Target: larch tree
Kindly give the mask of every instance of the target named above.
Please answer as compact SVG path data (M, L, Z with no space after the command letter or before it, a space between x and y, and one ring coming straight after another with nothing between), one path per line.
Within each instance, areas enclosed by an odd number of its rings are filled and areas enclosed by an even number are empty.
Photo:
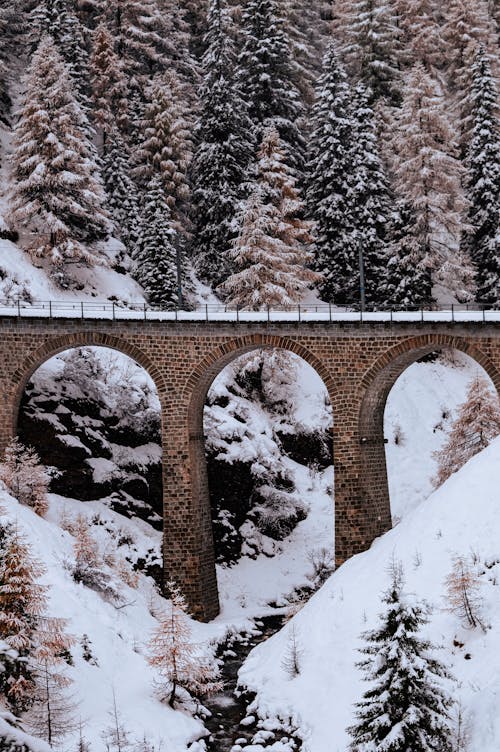
M482 609L483 603L480 578L464 557L458 556L454 558L452 570L445 580L447 609L451 613L459 617L466 626L471 628L482 627Z
M19 119L15 127L12 178L12 220L29 233L28 250L34 255L45 258L56 267L72 261L84 260L89 263L106 263L92 242L108 237L111 227L108 217L103 208L105 196L94 158L95 152L88 135L89 127L87 118L73 93L70 77L52 40L45 36L33 57L25 78L25 96Z
M453 752L454 748L449 721L452 700L443 684L449 676L446 669L433 654L433 645L418 634L427 621L426 611L419 603L413 603L404 591L401 571L392 571L390 586L381 599L384 606L378 627L362 635L366 645L360 651L366 657L358 664L370 685L356 706L356 721L348 730L352 740L349 748L351 752L425 752L431 750L442 752Z
M239 219L241 228L231 252L236 270L218 289L230 306L261 310L267 306L288 308L299 303L307 290L320 279L320 275L307 267L313 259L309 249L312 240L311 233L311 223L303 219L303 206L291 168L286 164L286 156L278 131L272 127L265 130L258 156L256 182L248 200L244 203Z
M158 625L151 636L148 659L150 664L157 669L163 681L162 696L171 707L175 706L179 689L184 688L198 696L208 695L220 689L219 668L202 655L200 647L192 642L192 632L189 622L185 600L175 583L171 582L167 584L170 602L158 620Z
M111 33L102 21L93 33L93 43L90 64L90 68L92 87L92 98L93 106L92 113L93 121L102 140L102 145L105 150L108 135L116 128L125 135L128 129L128 88L122 62L114 50L114 43Z
M167 308L182 307L183 301L181 297L183 271L181 267L179 241L171 219L171 212L165 197L163 181L161 175L156 175L150 181L143 201L142 224L136 255L134 276L144 289L148 300L152 305Z
M144 187L157 172L163 180L166 202L172 213L172 218L176 231L182 236L187 236L188 219L187 219L190 190L188 171L192 155L192 123L182 95L182 89L174 75L170 74L154 81L148 89L146 95L147 101L141 126L142 140L134 154L135 174Z
M467 157L466 195L470 203L467 219L469 227L463 238L464 251L469 254L475 266L477 286L477 300L495 307L500 306L500 126L497 90L486 53L480 48L477 52L472 69L471 113L472 117L472 135L469 145Z
M241 24L241 50L238 57L237 80L243 98L246 103L255 141L259 143L262 138L264 128L274 125L286 145L289 162L300 171L303 165L304 141L297 122L303 113L300 93L296 84L296 74L292 61L290 43L277 0L248 0L243 9Z
M317 98L312 110L305 180L306 186L305 196L308 216L315 222L315 268L324 275L318 287L323 300L338 303L351 303L359 298L358 238L351 210L352 178L358 158L356 152L355 141L356 123L352 108L353 95L342 65L338 59L332 43L328 48L323 61L323 72L317 84Z
M364 83L369 89L373 99L382 98L389 102L397 103L400 99L401 87L401 36L400 21L393 3L386 0L342 0L336 7L336 25L342 41L340 50L343 60L351 74Z
M440 73L444 67L448 51L447 44L443 35L442 20L439 15L439 5L432 0L393 0L398 19L401 32L401 62L406 67L411 67L420 63L433 77Z
M222 283L231 273L231 263L227 250L237 233L236 217L243 195L248 166L253 157L253 142L248 138L251 130L244 103L234 79L235 53L230 33L228 15L220 8L220 0L212 0L209 10L208 29L205 39L206 51L203 60L203 81L200 91L200 113L195 135L196 144L191 169L191 182L193 186L193 221L194 225L192 247L196 270L201 279L215 286Z
M468 205L461 185L466 171L458 158L456 133L447 117L443 99L434 80L428 74L421 63L417 63L409 75L401 108L398 114L392 145L395 189L411 209L415 223L414 238L420 246L419 255L425 265L434 270L433 283L439 283L442 278L444 286L452 286L451 292L464 300L471 291L467 289L467 266L458 260L463 223L463 214Z
M433 455L438 463L438 468L434 483L435 487L439 486L470 459L489 445L492 440L500 434L500 406L498 397L486 380L478 376L470 384L465 402L459 408L457 416L451 427L447 440L441 448Z
M3 460L0 464L0 479L4 481L10 493L21 503L31 507L39 516L44 516L48 510L48 500L47 495L49 483L49 478L35 450L31 447L25 446L16 438L9 443L5 450Z

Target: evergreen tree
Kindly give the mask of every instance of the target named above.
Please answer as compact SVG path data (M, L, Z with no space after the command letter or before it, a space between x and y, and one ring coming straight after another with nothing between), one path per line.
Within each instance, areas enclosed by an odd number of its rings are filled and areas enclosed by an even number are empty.
M183 98L181 89L174 76L170 75L154 81L147 91L147 102L141 127L142 140L135 154L136 174L145 186L155 174L159 174L163 182L166 201L171 212L176 232L187 235L187 206L190 196L190 187L187 175L192 153L192 126Z
M312 257L307 248L312 239L310 235L311 224L302 219L303 208L292 172L285 162L285 153L276 129L270 128L265 131L258 157L256 184L240 215L241 230L234 244L232 254L237 270L218 289L230 305L259 310L266 306L289 307L300 302L304 293L315 282L319 280L319 275L306 268Z
M164 64L164 47L162 21L155 4L154 0L101 0L104 18L108 20L108 27L115 41L115 48L119 58L123 60L127 74L131 78L135 76L149 76L163 70Z
M324 13L325 3L321 0L310 0L306 3L301 0L287 0L282 6L286 30L289 37L291 50L297 74L297 84L303 100L310 105L314 99L314 85L321 69L321 62L330 32Z
M355 146L356 123L352 111L352 94L343 67L338 60L333 45L329 45L323 63L323 72L318 82L317 99L312 111L306 177L306 199L308 214L315 222L316 269L324 275L319 287L323 300L339 303L351 303L359 297L358 239L352 210L351 197L353 177L358 159Z
M162 177L158 175L151 179L145 198L141 232L137 255L135 276L137 280L143 287L150 303L163 308L173 308L183 302L179 297L179 287L182 281L178 279L177 254L176 245L178 241L175 231L172 226L170 209L165 199Z
M457 417L452 426L447 441L434 455L438 462L438 470L434 483L435 487L439 486L470 459L489 445L490 442L500 434L500 406L497 394L493 392L487 381L483 378L477 377L470 384L465 402L459 408Z
M224 281L231 273L231 263L227 251L237 233L235 218L243 192L242 188L253 153L252 142L248 140L251 129L243 100L234 80L235 55L229 32L227 15L220 9L220 0L212 0L210 5L205 55L203 59L203 82L200 93L200 114L196 132L196 144L191 171L195 223L192 248L197 272L202 279L216 286Z
M476 267L477 290L477 300L496 307L500 306L500 123L498 113L498 98L495 83L488 60L483 50L479 49L476 55L472 69L473 83L471 97L473 124L472 134L467 157L466 193L470 203L468 222L471 229L464 235L464 250L469 253Z
M396 569L391 574L391 584L382 599L385 608L377 628L362 635L367 645L360 651L366 656L359 664L371 686L356 707L356 723L348 729L352 741L350 747L351 752L436 752L454 752L449 723L449 713L452 701L443 688L443 679L448 678L447 669L432 655L433 645L418 634L427 621L424 609L418 603L412 603L402 590L402 573Z
M353 187L351 191L351 210L353 214L353 223L362 244L365 272L367 302L375 304L383 301L383 288L387 272L388 255L386 245L389 238L394 215L388 180L378 151L377 132L374 112L368 103L367 91L363 84L358 84L354 92L355 148L356 157L353 176Z
M12 219L33 233L29 249L33 254L47 258L54 266L80 259L93 263L104 261L89 244L96 240L106 238L110 230L110 223L102 207L105 201L103 190L94 159L95 152L87 134L89 128L87 119L73 94L70 80L64 64L51 39L44 37L30 64L25 80L25 98L14 136L12 210Z
M248 108L248 112L254 131L254 136L257 143L262 139L263 129L269 126L275 126L286 146L291 163L300 170L303 162L304 143L297 124L298 119L303 113L300 94L296 84L296 76L292 63L290 42L285 30L283 20L280 16L277 0L247 0L243 10L241 23L242 47L238 59L237 81Z
M139 202L136 186L131 176L132 172L129 152L122 136L115 127L107 137L103 154L101 158L102 166L102 175L107 198L107 206L115 227L114 235L122 241L130 255L134 254L140 233L140 221Z
M392 3L385 0L343 0L337 6L337 25L342 39L341 53L346 66L353 75L367 85L374 100L382 97L389 101L398 102L400 97L401 79L400 64L401 54L400 43L401 33L398 16Z
M461 184L465 171L457 156L456 134L447 118L442 97L438 92L436 83L426 72L422 64L417 63L409 76L402 105L392 141L395 188L410 208L415 222L413 237L420 247L418 255L423 265L435 270L434 283L440 281L439 270L446 269L446 264L451 263L459 248L462 229L462 213L467 206ZM465 281L457 276L452 292L456 294L463 290Z

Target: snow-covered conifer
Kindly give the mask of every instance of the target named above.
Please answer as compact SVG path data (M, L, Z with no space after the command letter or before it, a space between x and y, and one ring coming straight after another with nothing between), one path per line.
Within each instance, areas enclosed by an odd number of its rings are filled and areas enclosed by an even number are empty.
M433 484L438 487L471 458L486 447L494 438L500 434L500 406L497 394L493 392L489 384L485 379L478 376L470 384L465 402L459 408L457 417L452 426L446 442L434 455L438 462L438 471Z
M203 60L203 82L200 92L201 109L196 132L196 143L191 170L191 180L193 187L193 214L194 226L192 246L196 269L200 278L216 286L224 281L231 273L231 263L227 251L237 232L235 217L237 213L249 164L253 156L253 143L249 139L251 128L246 112L246 108L234 79L235 54L228 26L228 16L220 9L220 0L213 0L210 4L207 35L205 39L206 50Z
M386 0L342 0L336 7L336 25L340 32L342 41L340 50L344 61L349 71L366 85L374 99L382 97L389 101L398 101L400 96L401 82L400 59L401 32L398 17L393 3Z
M163 181L161 175L156 175L151 180L148 186L144 200L142 222L139 242L137 247L135 277L143 287L150 303L163 308L172 308L183 302L179 298L179 285L183 281L178 279L178 275L177 258L176 246L179 241L177 234L173 228L171 218L171 213L165 198Z
M161 17L153 0L104 0L102 4L109 29L115 41L115 48L118 55L124 62L125 68L128 76L149 76L162 70L164 62L163 51L163 42L161 26Z
M146 185L156 173L160 174L164 187L166 200L171 212L176 231L185 236L187 229L187 206L190 196L190 188L187 175L192 153L192 126L182 94L182 89L174 76L170 74L154 81L147 91L147 101L141 126L142 140L135 154L136 176Z
M276 127L287 148L288 158L299 170L302 166L304 143L296 122L303 112L300 95L295 82L295 72L292 63L290 44L284 25L277 0L248 0L243 9L241 25L241 50L238 57L237 80L254 129L254 135L257 142L261 140L264 127L272 126Z
M471 95L472 133L467 156L466 192L470 205L467 219L471 229L465 233L463 247L469 254L476 267L477 295L478 300L497 307L500 305L500 126L497 90L488 60L483 50L478 49L472 69L473 81Z
M0 465L0 479L4 481L9 491L21 503L31 507L39 516L44 516L48 510L48 503L47 494L49 482L48 476L34 448L24 446L16 437L7 447L5 451L3 461Z
M302 219L303 207L292 172L286 163L286 156L277 130L272 127L265 130L258 157L256 182L249 198L244 204L239 218L241 230L231 251L237 271L228 278L218 289L230 305L257 310L270 306L287 308L299 303L307 289L320 279L320 275L306 267L313 260L308 248L312 240L310 233L311 224Z
M107 207L115 227L114 235L123 242L131 256L135 253L141 225L137 188L132 178L132 170L129 151L126 145L125 140L117 128L112 128L108 133L101 158L103 182L107 198Z
M15 130L12 179L12 219L32 234L27 246L33 254L47 258L52 264L59 265L69 261L83 259L90 263L104 262L97 251L90 245L93 241L107 237L111 226L103 208L105 197L94 159L95 152L87 134L89 129L87 118L74 96L70 79L64 64L51 39L45 36L33 57L25 79L25 98Z
M182 687L195 694L202 696L217 691L220 687L218 667L209 661L201 652L200 647L193 643L185 599L175 583L171 582L167 584L170 600L169 604L159 618L158 625L153 632L149 645L149 663L158 670L164 683L162 694L172 708L177 698L178 689Z
M323 72L318 82L317 99L312 111L306 174L306 200L308 215L315 221L315 268L324 275L319 287L323 300L339 303L351 303L359 297L358 239L351 211L351 185L357 159L355 144L356 123L352 110L352 93L343 67L337 57L333 44L330 44L323 60Z
M457 145L456 134L446 113L444 102L436 83L425 70L421 62L414 66L408 79L402 106L399 112L392 144L396 193L409 205L415 224L413 237L420 247L419 256L423 264L435 270L434 283L440 281L440 270L446 271L447 264L452 263L459 247L463 225L462 216L467 206L461 183L464 176L464 168L457 156ZM457 294L466 284L457 273L453 293Z
M391 584L382 599L384 606L379 625L363 635L366 645L360 651L365 657L359 664L370 686L356 705L356 721L348 730L352 740L349 749L353 752L425 752L436 750L443 752L454 752L448 714L453 703L443 683L448 676L446 669L433 654L433 645L418 634L427 621L425 609L419 604L413 602L403 591L402 575L397 566L391 574Z

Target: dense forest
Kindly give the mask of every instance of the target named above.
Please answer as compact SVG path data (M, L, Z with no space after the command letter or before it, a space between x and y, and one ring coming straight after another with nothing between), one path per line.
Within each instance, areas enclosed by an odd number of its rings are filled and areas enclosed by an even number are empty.
M73 288L72 264L113 265L139 282L152 306L196 306L198 281L205 283L227 304L256 310L266 305L285 307L298 303L312 287L320 301L351 305L359 298L359 249L364 252L367 303L376 306L478 301L497 306L500 299L500 153L498 107L498 4L491 0L309 0L187 1L183 0L4 0L0 13L0 102L2 123L3 235L45 263L60 288ZM120 256L110 261L102 242L113 235L124 244Z

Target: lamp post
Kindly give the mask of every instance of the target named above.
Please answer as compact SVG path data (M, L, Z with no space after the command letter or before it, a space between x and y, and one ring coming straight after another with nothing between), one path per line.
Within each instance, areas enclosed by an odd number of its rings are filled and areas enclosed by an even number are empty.
M182 275L181 252L179 245L176 245L176 260L177 282L178 308L179 310L183 308L183 304Z
M366 303L365 278L364 258L363 253L363 249L360 235L358 233L358 252L359 274L360 306L361 313L365 311Z

